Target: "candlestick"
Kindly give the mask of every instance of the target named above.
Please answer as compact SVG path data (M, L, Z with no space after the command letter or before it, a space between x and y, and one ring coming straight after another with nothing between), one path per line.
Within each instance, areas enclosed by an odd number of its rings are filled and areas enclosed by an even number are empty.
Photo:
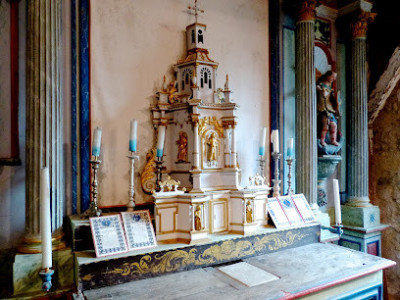
M96 157L100 156L101 138L102 133L102 129L100 127L96 127L94 131L93 137L92 150L92 155Z
M158 129L157 147L157 157L159 157L159 158L163 156L164 143L165 139L165 131L166 127L164 126L159 126Z
M92 191L92 199L88 213L88 215L93 217L96 216L100 216L102 212L98 207L98 187L97 172L99 168L101 162L95 155L95 159L90 161L92 168L93 172Z
M40 210L40 223L42 246L42 269L48 269L52 267L52 247L51 224L50 199L49 174L49 169L46 167L41 170L41 182L40 199L41 203Z
M264 157L265 156L261 156L260 154L260 158L257 160L259 163L260 169L260 173L262 177L265 177L265 171L264 171L265 169L266 161Z
M47 268L48 269L44 269L39 272L39 276L41 277L43 282L42 285L42 289L47 292L48 291L51 289L52 285L52 278L51 280L53 273L54 275L54 270Z
M273 196L276 197L280 196L280 182L281 182L279 178L279 161L281 154L273 151L272 156L274 160L275 167L273 183L274 183L273 188Z
M334 199L335 217L335 223L336 225L340 225L342 223L341 218L341 208L339 188L338 180L337 179L333 179L333 187Z
M262 128L260 136L259 154L260 156L264 156L265 154L265 144L266 140L267 128L265 127L263 128Z
M279 153L279 130L275 129L277 130L272 130L271 137L271 141L273 145L273 152L278 153Z
M291 158L293 155L293 140L294 142L293 138L290 138L288 141L287 156L287 157Z
M295 160L295 159L289 156L286 160L286 161L288 165L288 188L287 193L288 195L292 195L293 194L293 190L291 186L292 181L291 180L292 176L291 173L291 169L292 165Z
M161 189L160 184L162 180L162 174L163 162L162 156L157 158L155 162L156 163L157 175L156 181L157 191L160 191Z
M135 159L139 160L139 156L136 155L136 152L131 151L130 155L126 157L128 157L130 161L130 181L128 195L129 197L129 201L127 205L127 210L129 211L133 211L135 206L134 195L134 165Z
M136 121L135 119L130 122L130 132L129 147L129 151L134 152L136 152L137 142L137 119Z

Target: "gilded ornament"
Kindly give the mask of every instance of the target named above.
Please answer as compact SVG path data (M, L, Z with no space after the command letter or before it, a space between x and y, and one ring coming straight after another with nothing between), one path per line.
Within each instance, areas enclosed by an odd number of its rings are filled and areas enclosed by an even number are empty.
M143 191L148 194L152 194L151 193L156 187L156 166L155 162L156 156L156 152L155 148L153 148L147 153L146 158L146 164L143 171L141 175L141 183Z
M212 132L209 137L208 142L207 140L208 149L207 160L210 162L216 161L217 159L218 140L215 132Z
M189 249L178 249L170 251L164 254L151 254L143 256L139 262L129 263L122 264L122 267L117 267L106 273L109 274L118 274L122 276L130 276L132 277L150 274L159 274L182 270L188 266L195 266L199 267L213 264L226 262L233 259L238 259L250 256L260 252L274 251L287 247L304 238L308 234L294 233L290 231L285 234L272 234L261 237L256 237L255 241L245 240L229 240L225 241L220 244L210 245L207 249L199 250L195 248Z
M317 6L319 6L320 2L319 0L306 0L301 2L299 12L299 21L311 21L315 20Z
M205 135L207 125L212 126L213 126L216 131L217 131L218 135L222 138L224 137L224 130L223 126L218 120L215 116L209 116L207 117L206 117L199 119L199 125L198 130L199 136L204 137L204 133Z
M358 16L356 20L356 21L351 24L351 30L353 38L365 38L366 36L368 25L373 22L377 14L375 13L368 12L362 11Z

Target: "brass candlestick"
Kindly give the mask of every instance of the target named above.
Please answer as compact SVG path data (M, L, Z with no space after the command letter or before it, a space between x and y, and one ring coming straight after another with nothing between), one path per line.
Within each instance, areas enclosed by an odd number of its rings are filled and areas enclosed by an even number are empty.
M98 207L98 185L97 172L99 168L101 161L97 159L99 158L95 155L94 160L90 160L91 165L92 167L93 173L92 190L92 199L88 213L88 215L92 217L96 216L100 216L102 212Z
M286 160L286 161L288 165L288 188L287 193L288 195L292 195L293 194L293 190L291 186L292 182L291 177L292 179L291 171L292 165L295 160L294 158L290 157L289 156Z
M132 211L133 211L135 206L134 195L134 168L135 160L139 160L139 156L137 156L135 151L130 151L130 155L126 157L129 158L130 162L130 181L128 193L129 199L129 201L127 205L127 211L131 212Z
M272 155L275 164L274 179L272 180L274 184L273 185L273 196L276 197L280 196L280 182L281 182L279 178L279 160L281 156L281 154L276 152L273 152Z

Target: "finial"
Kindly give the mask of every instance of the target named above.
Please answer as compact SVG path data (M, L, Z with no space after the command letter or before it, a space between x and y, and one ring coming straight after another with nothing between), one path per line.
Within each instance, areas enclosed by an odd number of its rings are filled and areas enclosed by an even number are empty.
M197 23L198 19L199 12L202 13L204 13L204 10L200 9L197 5L197 1L199 0L195 0L195 5L193 6L188 6L189 11L190 10L193 10L194 12L195 19L195 23Z
M166 81L166 77L164 74L163 81L163 86L162 84L163 91L166 91L168 87Z
M224 87L225 90L229 90L229 77L227 73L226 76L226 81Z

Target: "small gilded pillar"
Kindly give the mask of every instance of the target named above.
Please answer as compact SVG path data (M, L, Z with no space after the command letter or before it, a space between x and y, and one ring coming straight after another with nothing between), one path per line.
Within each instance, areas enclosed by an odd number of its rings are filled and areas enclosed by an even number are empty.
M366 50L366 34L368 24L374 20L376 14L362 11L351 25L352 40L351 45L351 104L348 111L349 119L348 144L348 178L349 182L348 193L348 199L347 206L366 207L371 206L368 194L368 136L367 87Z
M299 18L296 24L296 86L295 90L296 94L296 118L295 122L296 126L296 192L304 194L308 200L313 209L318 209L317 198L317 154L316 99L316 89L314 59L314 28L317 0L307 0L301 2Z

